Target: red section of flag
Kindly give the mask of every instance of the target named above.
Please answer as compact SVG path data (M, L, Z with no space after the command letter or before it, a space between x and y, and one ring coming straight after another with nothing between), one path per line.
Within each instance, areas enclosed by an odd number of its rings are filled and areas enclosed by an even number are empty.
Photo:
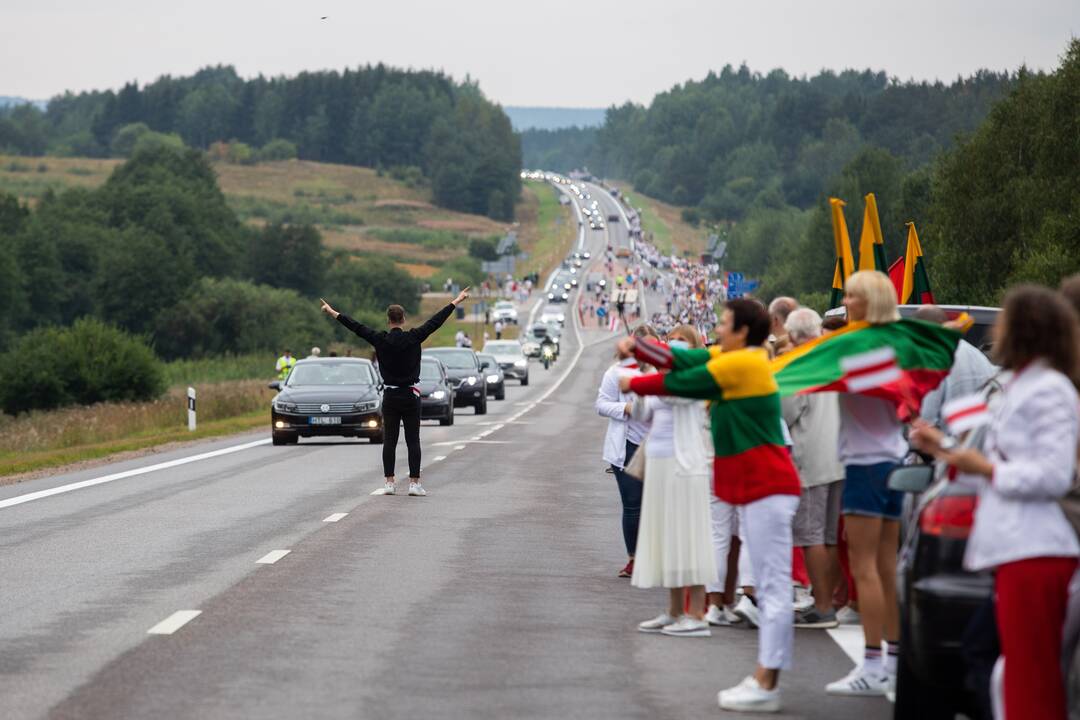
M889 267L888 272L889 277L895 289L898 302L903 302L902 295L905 271L905 260L902 255Z

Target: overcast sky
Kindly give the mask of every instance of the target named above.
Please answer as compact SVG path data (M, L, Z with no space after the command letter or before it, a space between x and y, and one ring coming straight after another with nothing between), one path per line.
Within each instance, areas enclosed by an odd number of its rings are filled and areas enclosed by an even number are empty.
M490 98L507 105L603 107L629 99L647 103L655 93L729 63L764 72L780 66L792 74L812 74L822 68L873 68L901 78L950 80L978 69L1054 68L1071 37L1080 34L1080 0L739 0L594 0L579 2L523 2L516 0L131 0L2 0L0 7L0 94L44 99L66 90L117 88L127 80L150 81L163 74L183 75L209 64L233 64L242 76L287 74L381 62L397 66L441 69L460 79L470 74Z

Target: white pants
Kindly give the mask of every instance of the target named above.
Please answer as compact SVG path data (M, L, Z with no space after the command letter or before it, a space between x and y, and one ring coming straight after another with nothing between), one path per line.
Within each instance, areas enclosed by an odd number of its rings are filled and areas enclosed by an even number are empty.
M740 507L740 535L754 572L755 594L760 615L758 664L767 669L790 670L793 654L792 538L792 524L799 502L799 497L794 495L772 495Z
M741 541L738 562L737 586L742 587L755 587L753 568L745 539L739 532L740 524L744 522L745 507L731 505L713 496L710 505L712 524L712 539L718 572L717 584L706 584L706 590L710 593L723 593L726 581L727 561L732 537L739 537Z

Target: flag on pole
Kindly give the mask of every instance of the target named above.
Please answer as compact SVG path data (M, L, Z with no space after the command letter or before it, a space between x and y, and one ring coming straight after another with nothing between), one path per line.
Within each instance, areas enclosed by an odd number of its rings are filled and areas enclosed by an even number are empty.
M776 358L771 365L782 396L821 391L852 392L886 399L896 405L900 418L907 419L918 413L923 396L937 386L951 369L955 351L961 336L959 332L943 326L911 320L874 325L862 321L850 323L844 328L798 347Z
M947 428L951 434L958 435L990 422L991 416L986 400L981 394L974 394L947 402L942 408L941 415Z
M894 287L898 302L902 302L902 295L905 271L905 262L903 257L899 257L888 269L888 274Z
M865 196L865 208L859 248L859 270L874 270L885 273L888 267L884 248L883 237L874 194L870 193Z
M922 250L917 234L914 223L909 221L907 245L905 257L905 266L904 279L900 300L902 304L931 304L935 302L931 291Z
M854 271L854 263L852 255L850 238L843 214L844 202L837 198L829 198L836 256L836 262L832 287L830 307L839 307L842 303L844 291L847 279Z
M609 323L609 330L614 333L617 329L619 321L618 315L614 313L611 313Z

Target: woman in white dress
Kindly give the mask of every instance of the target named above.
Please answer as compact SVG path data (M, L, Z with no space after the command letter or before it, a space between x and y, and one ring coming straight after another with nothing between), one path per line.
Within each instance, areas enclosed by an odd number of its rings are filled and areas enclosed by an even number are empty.
M668 611L638 625L638 631L680 637L710 637L709 623L705 619L705 585L716 581L717 571L711 537L710 492L710 471L705 444L704 401L667 396L636 398L633 409L636 417L652 421L645 445L645 473L641 515L632 584L640 588L665 587L671 591ZM683 325L672 330L667 339L672 346L699 348L704 345L693 326ZM690 593L688 610L684 612L686 592Z

